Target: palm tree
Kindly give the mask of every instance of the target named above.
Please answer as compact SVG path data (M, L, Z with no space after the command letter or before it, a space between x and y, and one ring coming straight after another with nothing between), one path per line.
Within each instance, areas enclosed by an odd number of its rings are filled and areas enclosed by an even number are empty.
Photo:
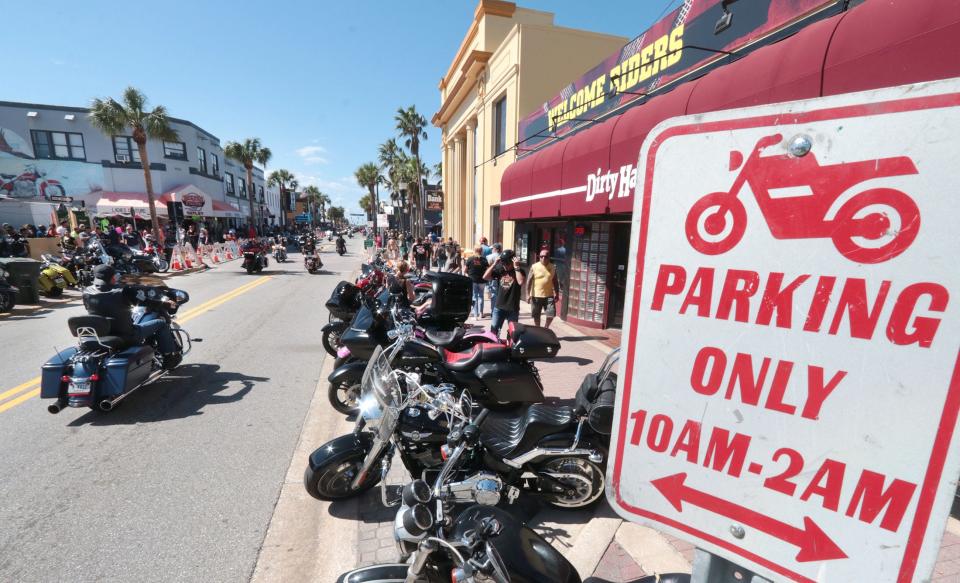
M304 188L303 192L305 200L307 200L310 209L311 221L314 222L314 217L313 208L320 208L321 221L322 221L324 212L325 205L330 202L329 197L321 192L316 186L311 185Z
M281 217L285 223L286 217L286 192L289 190L294 192L299 184L292 173L285 169L279 169L270 173L268 177L268 185L275 186L280 190L281 206Z
M373 202L372 198L369 194L365 194L359 199L358 203L360 207L366 214L368 221L372 221L373 209Z
M425 117L416 111L415 105L411 105L407 109L399 108L395 117L396 128L416 162L416 168L418 172L415 178L417 185L417 192L419 193L422 180L420 171L422 167L419 155L420 142L427 139L428 135L426 131L427 121ZM423 226L422 206L418 195L415 204L420 211L415 234L422 234Z
M437 162L432 168L432 172L434 177L438 180L438 184L442 182L442 174L443 176L442 167L442 162Z
M358 185L367 189L374 210L373 217L375 231L377 230L376 213L379 212L379 202L376 187L383 179L380 173L380 170L376 164L372 162L367 162L356 169L355 175Z
M329 209L329 218L338 228L341 227L345 217L345 212L344 207L334 206Z
M152 233L156 241L160 241L159 224L156 209L149 159L146 144L149 139L172 141L179 141L177 133L172 127L165 107L160 104L147 112L147 98L141 91L131 86L125 89L121 103L109 97L104 99L94 98L89 116L91 124L106 134L112 136L127 130L131 131L133 140L137 145L139 155L144 174L145 184L151 220Z
M224 155L228 158L241 163L246 171L247 188L250 211L251 225L255 224L254 201L253 167L255 162L265 167L272 156L272 152L267 147L263 147L259 138L246 138L243 143L229 141L224 148Z

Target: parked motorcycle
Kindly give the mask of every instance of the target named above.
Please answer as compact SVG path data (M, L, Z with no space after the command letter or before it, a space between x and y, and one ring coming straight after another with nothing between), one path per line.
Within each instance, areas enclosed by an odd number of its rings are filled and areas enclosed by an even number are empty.
M389 363L400 349L399 343L388 352L378 347L363 375L360 412L354 432L324 444L310 455L304 478L305 487L312 497L322 500L342 499L371 488L386 477L395 452L412 477L440 468L450 452L443 447L453 422L441 414L457 409L450 403L472 406L471 393L450 384L420 385L420 375L396 369ZM513 411L486 413L475 455L464 461L463 469L472 481L497 480L508 488L511 503L523 491L536 494L549 504L562 508L581 508L593 504L602 497L610 428L593 422L605 419L607 403L588 401L584 409L534 403Z
M134 309L133 324L144 324L157 319L164 320L172 331L177 350L173 355L163 358L157 349L155 337L143 343L128 335L124 336L114 335L125 327L110 318L95 315L77 316L68 319L69 330L78 340L78 345L61 351L43 365L41 379L41 399L56 399L48 408L49 413L57 413L66 407L88 407L105 412L109 411L134 391L163 377L176 367L198 339L194 339L173 320L179 306L189 301L189 296L185 291L168 288L151 288L151 293L163 294L169 301L149 310L141 306Z
M501 407L543 401L543 389L538 372L530 358L550 358L557 354L560 343L554 333L547 329L511 324L508 343L503 343L485 328L469 330L455 324L452 329L434 328L437 322L448 324L449 311L434 297L435 305L440 304L441 313L433 319L420 318L418 322L398 308L388 308L389 294L385 293L360 311L340 338L343 345L334 364L335 369L329 376L328 398L336 410L349 415L356 412L363 373L376 348L389 345L398 322L423 323L423 327L410 325L412 332L401 336L402 345L392 363L396 368L421 374L428 383L452 383L469 390L473 396L486 406Z
M480 445L485 412L481 412L474 421L457 427L450 435L446 447L451 452L432 485L424 479L415 479L401 490L401 503L394 521L394 536L399 554L397 562L367 566L344 573L337 579L339 583L582 583L576 569L565 557L538 534L499 506L504 488L502 482L494 476L462 479L462 464L474 456ZM690 574L670 573L644 577L632 583L690 583Z
M60 297L68 286L73 287L79 283L71 271L61 263L61 260L51 254L41 254L41 270L38 280L38 284L46 296L53 298Z
M8 273L1 265L0 268L0 313L8 312L12 311L16 304L16 300L18 289L9 283L7 279Z

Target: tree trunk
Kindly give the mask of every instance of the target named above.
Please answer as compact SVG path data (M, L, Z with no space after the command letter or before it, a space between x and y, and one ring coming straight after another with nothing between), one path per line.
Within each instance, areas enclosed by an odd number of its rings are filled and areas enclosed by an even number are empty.
M146 190L151 221L151 227L154 240L159 244L160 240L160 234L159 220L157 214L152 181L149 164L149 160L146 147L146 140L142 141L136 141L144 174Z
M252 179L252 164L250 165L245 165L247 182L247 190L250 212L250 225L256 229L256 223L254 209L254 187Z

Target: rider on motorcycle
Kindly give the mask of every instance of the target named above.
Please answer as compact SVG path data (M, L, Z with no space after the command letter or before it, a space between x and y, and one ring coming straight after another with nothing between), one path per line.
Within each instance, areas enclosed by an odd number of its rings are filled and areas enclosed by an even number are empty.
M343 237L342 233L339 233L336 242L336 246L338 253L343 254L346 252L346 243Z
M171 368L178 363L172 361L177 355L177 349L173 333L164 319L157 319L134 325L132 318L132 308L136 305L142 305L149 309L158 307L167 302L164 295L153 286L131 285L119 285L115 269L109 265L98 265L93 269L94 279L93 284L83 290L84 306L89 314L111 318L111 335L122 337L132 344L144 344L155 338L157 347L166 368Z

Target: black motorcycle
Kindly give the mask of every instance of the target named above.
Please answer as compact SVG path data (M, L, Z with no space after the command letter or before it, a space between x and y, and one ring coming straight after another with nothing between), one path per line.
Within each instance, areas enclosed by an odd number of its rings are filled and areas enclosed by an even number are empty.
M8 282L6 278L9 273L0 266L0 313L9 312L13 310L16 304L16 298L19 290Z
M156 304L154 308L148 310L141 306L134 309L132 324L143 324L159 319L164 320L172 333L176 346L175 354L161 356L154 338L144 341L129 334L122 336L114 334L126 328L110 318L92 315L70 317L67 322L71 332L78 340L78 345L61 351L43 365L41 379L41 399L56 399L48 408L49 413L59 413L64 407L88 407L106 412L111 410L132 392L163 377L176 367L198 339L194 339L173 320L179 306L190 300L187 292L170 288L150 288L147 294L156 294L156 301L165 297L170 301Z
M389 293L385 291L375 300L364 300L374 306L364 305L340 338L342 347L334 364L335 369L328 377L328 394L332 407L345 414L354 414L358 405L362 377L368 361L378 347L387 346L397 338L397 321L410 325L410 330L399 338L400 346L390 362L395 368L422 375L427 384L451 383L468 390L477 401L488 407L510 407L522 403L543 401L543 387L536 367L530 358L550 358L557 354L560 344L554 333L548 329L511 325L508 343L501 342L485 328L467 329L445 318L422 318L414 321L408 311L390 305ZM438 321L443 328L434 328Z
M420 376L394 369L390 364L391 355L378 348L364 374L360 412L354 432L326 443L311 454L304 476L305 487L313 497L323 500L346 498L373 487L386 477L395 452L412 477L441 467L445 456L443 446L452 425L451 420L440 413L456 409L449 404L471 403L469 393L451 385L419 385ZM472 480L487 479L491 474L507 486L511 503L523 491L535 493L552 505L563 508L581 508L595 503L603 495L605 463L611 427L600 423L612 417L612 403L605 400L590 401L585 394L577 408L532 404L513 411L487 413L476 454L463 463Z
M242 266L248 274L257 273L261 272L264 268L268 266L268 259L259 246L254 246L246 243L242 249L243 255L243 259Z
M474 422L451 432L447 446L452 452L431 486L425 479L416 479L402 488L401 503L394 521L394 536L398 549L398 562L368 566L344 573L337 579L339 583L582 583L574 566L541 536L499 506L504 485L495 479L458 481L461 477L461 465L479 445L484 412ZM633 583L690 583L690 574L674 573L643 577Z
M345 241L342 238L337 240L336 249L339 255L342 256L346 253L346 245Z

